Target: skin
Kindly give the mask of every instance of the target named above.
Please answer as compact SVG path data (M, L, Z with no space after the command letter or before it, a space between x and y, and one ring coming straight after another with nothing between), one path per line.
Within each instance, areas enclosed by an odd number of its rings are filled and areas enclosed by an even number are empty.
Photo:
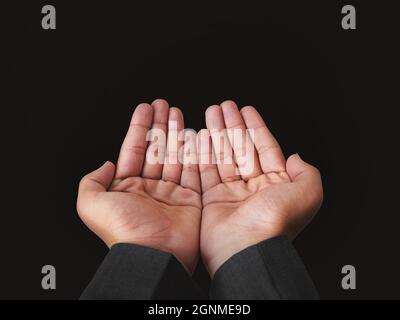
M208 130L202 130L199 134L199 154L212 153L206 142L210 139L215 142L209 130L229 128L254 129L254 137L253 141L256 151L254 157L254 167L252 171L241 175L241 168L234 163L230 164L222 164L200 165L203 205L200 242L202 258L212 277L222 264L232 256L246 248L267 239L281 235L287 235L291 240L308 224L321 205L323 196L322 185L319 171L314 167L301 160L298 154L293 155L286 161L279 145L266 126L263 120L254 107L244 107L240 111L235 103L231 101L227 101L221 104L209 107L206 112L206 122Z
M77 205L77 210L84 223L110 247L117 243L133 243L172 253L186 268L190 272L194 271L199 255L199 237L201 210L200 180L197 165L182 165L177 161L173 164L151 164L146 161L146 150L148 146L145 136L150 128L157 128L172 134L168 124L168 120L177 120L178 131L184 127L182 112L177 108L170 108L165 100L157 100L150 104L140 104L133 114L129 129L121 148L119 157L116 167L110 162L106 162L102 167L84 177L80 183ZM170 152L171 157L178 156Z
M240 112L235 103L230 101L208 108L206 115L207 129L201 130L197 136L197 145L189 149L199 157L206 155L211 158L213 142L210 130L229 128L255 129L254 144L257 151L254 155L254 169L247 173L234 162L230 164L202 164L198 165L184 164L150 164L145 157L148 146L145 138L149 128L156 128L171 133L167 120L177 120L179 130L183 129L183 116L179 109L169 107L167 102L159 99L150 104L141 104L136 108L126 137L122 145L117 165L107 162L102 167L87 175L81 180L76 208L83 222L110 247L117 243L133 243L172 253L191 273L195 267L201 250L202 258L212 276L226 260L247 247L269 238L284 234L293 239L308 223L320 207L322 200L322 183L317 169L301 160L297 154L285 159L280 148L259 114L253 107L245 107ZM239 150L233 149L234 158L239 163ZM177 156L172 153L168 140L166 154Z

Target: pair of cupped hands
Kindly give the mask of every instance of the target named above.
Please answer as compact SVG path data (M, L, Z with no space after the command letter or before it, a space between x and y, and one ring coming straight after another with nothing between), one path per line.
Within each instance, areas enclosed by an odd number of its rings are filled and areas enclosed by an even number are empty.
M188 139L192 157L218 160L194 163L189 161L168 161L157 163L147 161L148 149L158 141L148 142L149 129L158 129L165 133L167 138L163 146L157 146L165 159L178 158L180 153L173 151L171 145L178 132L184 129L184 119L181 110L169 106L166 100L159 99L150 104L142 103L135 108L128 131L121 148L117 165L108 162L81 179L76 209L84 223L110 247L118 243L136 244L172 253L189 272L193 272L201 255L203 261L212 278L222 264L232 256L246 248L267 239L282 235L292 239L306 226L321 206L323 194L320 173L316 168L302 160L297 153L286 160L278 143L255 108L247 105L241 109L232 101L226 101L219 105L210 106L206 112L206 128L194 135L195 139ZM252 156L252 169L242 171L236 156L249 149L224 141L224 148L232 148L232 161L223 161L226 153L213 150L216 143L213 133L226 129L252 129L251 140L255 150ZM180 147L185 142L177 142Z

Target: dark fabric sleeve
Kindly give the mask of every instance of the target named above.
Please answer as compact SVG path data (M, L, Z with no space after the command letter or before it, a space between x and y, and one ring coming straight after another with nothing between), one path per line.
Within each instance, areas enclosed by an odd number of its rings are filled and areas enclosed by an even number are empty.
M79 298L83 300L130 299L195 299L204 298L204 296L191 277L178 260L171 254L150 248L131 244L116 244L111 249L97 271L92 280Z
M211 299L319 299L317 291L309 275L295 249L287 237L283 236L269 239L248 248L236 254L229 259L219 268L215 274L211 284L210 295Z

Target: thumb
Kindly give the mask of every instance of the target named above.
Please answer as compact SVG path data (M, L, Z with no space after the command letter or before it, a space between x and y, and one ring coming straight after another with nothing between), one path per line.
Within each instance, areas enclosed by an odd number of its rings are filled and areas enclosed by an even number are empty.
M314 207L315 205L315 210L318 210L322 203L323 195L323 191L321 178L320 173L318 169L302 160L298 154L294 154L288 158L286 165L286 170L292 182L298 186L304 195L310 200L310 204Z
M107 191L114 177L115 169L115 165L111 162L108 161L99 168L83 177L79 184L79 188L77 206L78 210L83 207L86 203L90 202L96 194Z

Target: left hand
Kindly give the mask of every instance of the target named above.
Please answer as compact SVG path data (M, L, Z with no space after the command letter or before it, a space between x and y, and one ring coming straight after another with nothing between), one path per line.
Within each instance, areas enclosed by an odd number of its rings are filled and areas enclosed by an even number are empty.
M279 235L287 235L291 240L305 227L321 206L323 194L321 180L319 172L316 168L305 162L297 155L293 155L286 161L279 145L266 126L262 118L253 107L246 107L239 111L235 103L228 101L220 105L211 106L206 112L207 130L202 130L198 135L200 145L198 158L205 154L211 154L212 150L208 145L211 138L217 160L223 161L225 155L219 150L215 150L217 139L210 130L222 131L226 128L234 128L242 130L253 129L254 135L255 155L247 160L252 161L252 170L245 172L244 167L240 166L236 162L215 164L199 164L203 195L203 206L200 243L203 260L212 276L223 263L233 255L252 245ZM228 141L229 148L233 148L233 155L238 156L242 151L237 144Z

